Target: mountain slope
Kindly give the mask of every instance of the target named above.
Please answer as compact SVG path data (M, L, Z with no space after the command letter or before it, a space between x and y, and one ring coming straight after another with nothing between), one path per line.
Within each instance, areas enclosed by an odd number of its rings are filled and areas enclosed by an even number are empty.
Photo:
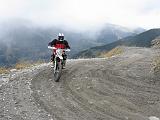
M104 51L108 51L116 47L117 46L121 45L130 46L145 47L151 47L152 45L152 40L153 40L159 36L160 36L160 29L152 29L150 30L149 30L140 34L139 34L135 36L130 36L125 38L109 44L102 46L94 47L87 50L81 52L76 55L75 54L75 58L80 57L85 57L83 58L91 57L95 57L99 55L100 55L100 53Z
M102 29L102 31L101 29L97 38L97 41L101 43L108 44L116 41L120 39L124 38L128 36L134 35L144 32L145 30L141 28L133 29L131 29L120 26L112 24L106 24Z
M160 36L156 38L157 39L152 40L152 44L154 48L160 48Z
M65 37L68 41L71 47L71 52L69 53L69 57L71 57L81 51L91 47L103 45L106 43L109 43L117 40L119 38L115 37L115 39L97 39L95 38L100 38L100 36L105 36L105 34L110 34L111 36L115 36L115 34L122 37L128 35L133 34L133 32L127 29L122 27L118 27L117 25L103 26L105 27L100 30L92 30L84 32L77 31L73 31L68 29L55 27L44 27L36 25L29 21L23 20L14 20L11 22L6 22L1 25L0 26L0 66L6 66L15 64L16 62L28 60L30 61L41 60L48 60L50 57L51 52L47 48L48 42L55 38L57 38L57 33L62 32L65 34Z

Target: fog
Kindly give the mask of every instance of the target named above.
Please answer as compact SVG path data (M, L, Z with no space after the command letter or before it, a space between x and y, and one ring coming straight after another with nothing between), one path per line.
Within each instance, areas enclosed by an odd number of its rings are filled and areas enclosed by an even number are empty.
M37 60L42 59L46 60L50 58L50 52L47 48L48 42L52 40L57 37L58 32L63 32L71 47L70 57L86 49L93 47L107 44L118 40L127 36L134 35L144 31L146 29L155 28L160 27L159 20L160 22L160 6L159 8L160 0L0 0L0 65L7 65L14 64L19 61L24 60ZM134 29L138 27L145 28L143 29L136 29L136 33Z
M133 28L137 27L141 27L147 29L160 27L159 20L160 22L160 6L159 8L160 1L158 0L0 0L0 13L1 21L0 19L1 24L4 21L9 21L13 19L25 19L31 21L35 24L37 24L43 26L57 26L62 28L68 28L72 30L82 30L82 31L91 29L95 29L100 27L107 23L110 23L128 27Z

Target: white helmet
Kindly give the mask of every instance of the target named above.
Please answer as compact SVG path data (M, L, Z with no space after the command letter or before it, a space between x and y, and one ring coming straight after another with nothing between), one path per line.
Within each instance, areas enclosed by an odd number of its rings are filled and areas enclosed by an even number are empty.
M58 36L58 40L62 41L63 39L64 41L64 34L63 33L59 33Z
M62 36L60 32L58 35L59 36L57 37Z

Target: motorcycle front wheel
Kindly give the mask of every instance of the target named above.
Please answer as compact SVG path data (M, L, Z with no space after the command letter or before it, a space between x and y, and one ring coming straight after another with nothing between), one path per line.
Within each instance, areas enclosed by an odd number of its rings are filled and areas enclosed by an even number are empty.
M54 69L54 80L55 82L59 82L59 80L61 76L62 70L62 66L61 61L59 62L56 61L56 63Z

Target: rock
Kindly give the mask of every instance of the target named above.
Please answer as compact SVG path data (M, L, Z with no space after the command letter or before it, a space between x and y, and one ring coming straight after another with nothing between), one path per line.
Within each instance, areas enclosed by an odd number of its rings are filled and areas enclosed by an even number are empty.
M155 48L160 48L160 37L155 38L157 39L152 40L152 46Z
M93 88L91 86L87 86L87 89Z
M75 88L78 90L80 90L80 87Z
M152 116L148 118L150 119L148 120L160 120L160 119L154 116Z
M89 101L89 104L93 105L91 104L95 103L93 101Z
M10 72L16 72L18 70L16 69L11 69Z

